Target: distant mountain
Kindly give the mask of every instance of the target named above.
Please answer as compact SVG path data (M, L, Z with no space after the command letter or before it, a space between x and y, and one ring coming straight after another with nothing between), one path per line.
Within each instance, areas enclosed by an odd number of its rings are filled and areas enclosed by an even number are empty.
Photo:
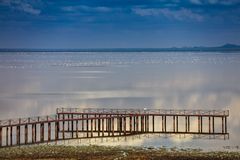
M220 48L240 48L240 45L230 44L226 44L219 47Z
M213 47L206 47L202 46L196 47L180 47L162 48L98 48L80 49L0 49L0 52L174 52L181 51L186 52L190 51L205 52L213 52L217 51L224 52L231 52L240 51L240 45L230 44L229 45L228 43L221 46Z

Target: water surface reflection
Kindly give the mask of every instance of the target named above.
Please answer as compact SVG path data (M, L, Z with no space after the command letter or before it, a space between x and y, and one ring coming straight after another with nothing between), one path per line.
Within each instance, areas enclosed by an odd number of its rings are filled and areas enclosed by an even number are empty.
M230 140L226 141L218 140L193 140L189 138L182 139L174 137L165 139L156 137L150 138L143 138L131 141L118 143L119 144L127 143L133 145L177 146L196 147L221 148L224 146L240 146L240 141L238 137L240 133L240 120L239 116L240 106L240 86L239 82L240 76L240 54L236 53L183 53L179 52L173 53L146 53L142 52L136 53L98 53L94 52L84 53L44 53L0 53L0 119L50 114L54 113L57 107L86 107L133 108L141 108L146 107L150 108L203 109L229 109L230 113L229 124Z

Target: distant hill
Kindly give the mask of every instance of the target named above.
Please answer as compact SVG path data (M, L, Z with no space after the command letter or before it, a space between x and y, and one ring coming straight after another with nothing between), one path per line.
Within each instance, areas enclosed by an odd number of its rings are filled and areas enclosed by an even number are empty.
M220 51L223 52L231 52L240 51L240 45L230 44L225 44L221 46L211 47L206 47L202 46L198 47L180 47L162 48L98 48L80 49L22 49L10 49L4 48L0 49L0 52L171 52L184 51L188 52L189 51L208 52Z
M220 48L238 48L239 50L240 46L240 45L230 44L226 44L219 47Z

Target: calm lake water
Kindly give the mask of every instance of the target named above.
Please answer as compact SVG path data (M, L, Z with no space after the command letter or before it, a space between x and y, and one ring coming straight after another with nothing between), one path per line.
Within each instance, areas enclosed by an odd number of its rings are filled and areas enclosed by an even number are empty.
M221 150L225 148L237 149L240 144L240 64L240 53L180 52L105 52L16 52L12 53L0 53L0 119L4 119L20 117L26 117L38 115L54 114L57 107L77 107L84 108L88 107L121 108L130 108L193 109L230 109L230 115L228 125L230 136L230 140L225 140L193 139L190 137L181 138L177 137L164 138L152 137L139 138L126 141L113 142L112 144L129 145L133 145L179 147L189 147L206 149Z

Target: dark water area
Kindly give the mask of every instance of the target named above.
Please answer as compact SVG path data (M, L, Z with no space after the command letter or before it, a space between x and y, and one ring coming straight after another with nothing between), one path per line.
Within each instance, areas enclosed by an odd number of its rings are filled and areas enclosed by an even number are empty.
M184 137L174 136L166 138L155 136L136 138L129 138L128 141L110 141L101 143L116 145L133 145L179 147L187 147L217 150L221 150L227 148L238 149L240 145L239 134L240 136L240 120L239 116L240 106L240 53L202 52L111 52L11 52L2 52L0 55L0 119L5 119L41 115L54 114L57 107L73 107L86 108L90 107L105 108L144 108L167 109L226 109L230 110L230 115L228 125L230 136L230 140L206 139L194 139L191 137Z

